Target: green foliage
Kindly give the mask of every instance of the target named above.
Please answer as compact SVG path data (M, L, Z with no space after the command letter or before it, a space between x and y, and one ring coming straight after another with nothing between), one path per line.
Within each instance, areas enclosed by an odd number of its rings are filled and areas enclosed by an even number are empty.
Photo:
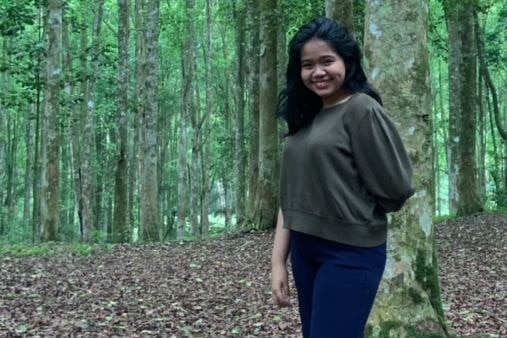
M54 246L49 243L44 243L44 244L33 246L19 244L15 245L7 246L0 246L0 256L12 256L16 257L37 256L44 256L56 253L54 252Z
M102 245L78 244L72 245L65 245L52 242L49 242L36 245L23 244L7 245L0 246L0 256L26 257L31 256L50 256L59 254L85 257L106 251L106 252L110 251L116 247L112 244Z
M35 19L35 8L31 0L18 0L14 1L10 0L2 0L0 3L0 34L3 36L12 36L23 31L26 25L31 25Z

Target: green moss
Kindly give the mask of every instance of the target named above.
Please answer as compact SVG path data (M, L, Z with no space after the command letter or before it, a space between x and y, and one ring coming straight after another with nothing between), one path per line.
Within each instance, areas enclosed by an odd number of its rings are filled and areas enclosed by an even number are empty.
M390 334L391 330L396 329L402 327L402 323L398 321L388 321L386 322L381 324L381 329L379 333L378 338L391 338Z
M435 248L433 251L432 262L429 266L426 259L427 255L426 251L419 249L416 256L415 277L422 287L428 294L430 302L437 314L442 325L445 323L443 310L441 300L438 272L438 267Z
M414 304L421 304L424 300L423 298L417 290L411 287L407 290L408 295L412 300Z

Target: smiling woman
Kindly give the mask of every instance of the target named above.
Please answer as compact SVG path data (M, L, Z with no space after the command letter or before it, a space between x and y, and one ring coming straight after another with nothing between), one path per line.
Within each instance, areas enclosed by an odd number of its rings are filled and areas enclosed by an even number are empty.
M332 106L347 99L349 95L342 87L346 73L345 65L342 58L335 52L327 42L319 39L312 39L305 44L301 53L301 77L305 86L322 98L324 108Z
M386 259L387 213L399 210L413 193L410 163L399 134L383 107L379 95L369 84L361 66L361 54L356 43L343 26L327 18L318 18L301 28L290 42L286 89L281 95L280 114L288 123L289 131L283 150L280 184L280 206L272 258L272 288L274 301L281 306L289 306L286 260L290 251L304 338L361 338L384 270Z

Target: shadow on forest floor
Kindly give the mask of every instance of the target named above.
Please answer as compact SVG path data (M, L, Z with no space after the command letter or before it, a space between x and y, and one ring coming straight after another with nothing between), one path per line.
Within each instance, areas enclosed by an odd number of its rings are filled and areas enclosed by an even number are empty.
M31 257L17 257L5 255L0 258L0 337L260 337L300 337L298 315L295 307L279 310L272 305L270 290L270 253L273 233L261 233L211 241L180 244L122 245L84 257L61 251L54 255ZM507 337L507 219L499 215L482 214L475 216L449 221L437 225L437 241L439 245L442 297L450 325L459 337Z

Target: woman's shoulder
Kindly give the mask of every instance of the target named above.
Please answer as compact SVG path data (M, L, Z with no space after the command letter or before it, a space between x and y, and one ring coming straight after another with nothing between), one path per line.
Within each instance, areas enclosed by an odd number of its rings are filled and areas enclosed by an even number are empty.
M350 106L359 110L369 111L371 109L378 109L383 110L383 107L374 98L369 95L365 93L358 92L353 94L350 100Z

